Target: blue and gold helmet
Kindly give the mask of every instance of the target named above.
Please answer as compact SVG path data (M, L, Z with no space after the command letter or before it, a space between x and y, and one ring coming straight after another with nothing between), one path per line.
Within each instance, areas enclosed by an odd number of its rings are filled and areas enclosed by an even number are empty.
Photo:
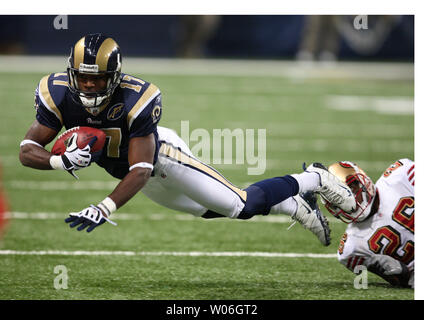
M86 108L97 108L108 101L119 84L121 79L121 63L122 61L120 48L114 40L99 33L87 35L80 39L71 49L71 53L68 62L68 66L67 70L68 74L69 88L74 100ZM100 92L85 92L78 87L77 77L79 74L84 75L104 75L107 79L107 84L105 89Z

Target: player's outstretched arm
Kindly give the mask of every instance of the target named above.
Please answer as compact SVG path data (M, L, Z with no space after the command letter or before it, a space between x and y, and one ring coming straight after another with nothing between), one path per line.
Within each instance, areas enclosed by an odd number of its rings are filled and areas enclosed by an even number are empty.
M370 272L372 272L378 275L387 281L394 286L409 287L413 286L413 283L410 283L410 278L414 274L410 272L405 264L387 255L379 254L376 254L365 260L365 264Z
M109 218L112 213L123 205L134 196L137 192L141 190L151 176L155 151L155 140L153 134L148 135L150 136L131 138L129 145L129 159L130 171L116 187L111 194L96 206L92 205L79 212L70 213L70 216L65 220L72 228L78 226L77 230L81 231L87 228L87 232L90 232L107 221L114 224Z
M379 276L394 286L406 287L413 288L414 286L413 282L414 278L414 271L409 269L405 264L400 261L395 259L390 256L382 254L373 254L365 256L352 254L353 255L344 255L343 257L339 256L339 262L351 271L356 273L356 267L361 265L366 267L368 271L373 273Z
M155 139L153 133L144 137L136 137L131 139L129 143L129 149L128 158L130 169L129 173L124 178L116 187L112 193L108 196L116 203L117 208L121 207L137 193L140 191L147 182L151 175L153 169L153 165L155 150Z

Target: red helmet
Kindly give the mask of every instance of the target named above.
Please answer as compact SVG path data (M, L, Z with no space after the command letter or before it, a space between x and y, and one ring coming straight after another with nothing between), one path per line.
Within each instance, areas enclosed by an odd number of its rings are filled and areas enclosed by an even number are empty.
M371 211L372 205L376 195L376 189L372 181L362 169L354 163L349 161L340 161L329 166L328 169L331 173L338 177L342 182L349 186L355 196L357 206L355 212L348 213L339 208L334 208L331 204L324 200L325 206L330 213L337 218L338 218L347 223L363 221L368 217Z

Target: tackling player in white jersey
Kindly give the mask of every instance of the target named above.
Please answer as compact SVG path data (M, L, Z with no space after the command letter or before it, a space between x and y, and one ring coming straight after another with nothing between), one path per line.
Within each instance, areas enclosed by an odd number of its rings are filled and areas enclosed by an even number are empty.
M340 242L338 253L339 262L353 272L356 266L365 265L369 271L378 275L393 285L414 288L414 162L408 159L400 159L390 166L382 175L374 185L372 181L360 167L353 163L348 161L337 162L329 166L329 170L350 187L356 197L357 209L354 213L347 213L340 209L334 208L327 203L326 207L333 215L349 224Z

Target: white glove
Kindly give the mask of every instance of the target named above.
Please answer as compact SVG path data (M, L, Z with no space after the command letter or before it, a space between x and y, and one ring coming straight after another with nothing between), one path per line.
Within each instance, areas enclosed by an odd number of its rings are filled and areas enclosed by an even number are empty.
M412 288L414 288L414 272L412 272L408 282L408 285Z
M60 156L52 156L50 159L50 163L53 169L64 169L72 175L78 180L78 176L74 172L74 171L85 168L91 164L91 155L90 153L91 147L98 138L94 137L87 146L82 149L78 149L77 142L78 134L74 132L69 140L68 145L64 154Z
M65 221L66 223L70 223L70 227L73 228L80 225L77 229L79 231L84 230L87 226L87 232L91 232L95 228L101 225L107 221L108 222L116 226L117 224L106 217L106 212L104 216L102 211L98 206L90 205L90 207L86 208L79 212L73 212L69 213L69 217Z
M378 275L393 285L397 286L406 287L411 287L415 284L413 282L414 280L413 271L410 271L407 266L403 263L387 255L377 254L367 259L366 264L368 270Z
M377 267L380 272L385 275L395 275L400 274L404 271L403 270L401 263L397 260L387 255L378 254L371 256L367 261L367 267L372 266L373 266Z

